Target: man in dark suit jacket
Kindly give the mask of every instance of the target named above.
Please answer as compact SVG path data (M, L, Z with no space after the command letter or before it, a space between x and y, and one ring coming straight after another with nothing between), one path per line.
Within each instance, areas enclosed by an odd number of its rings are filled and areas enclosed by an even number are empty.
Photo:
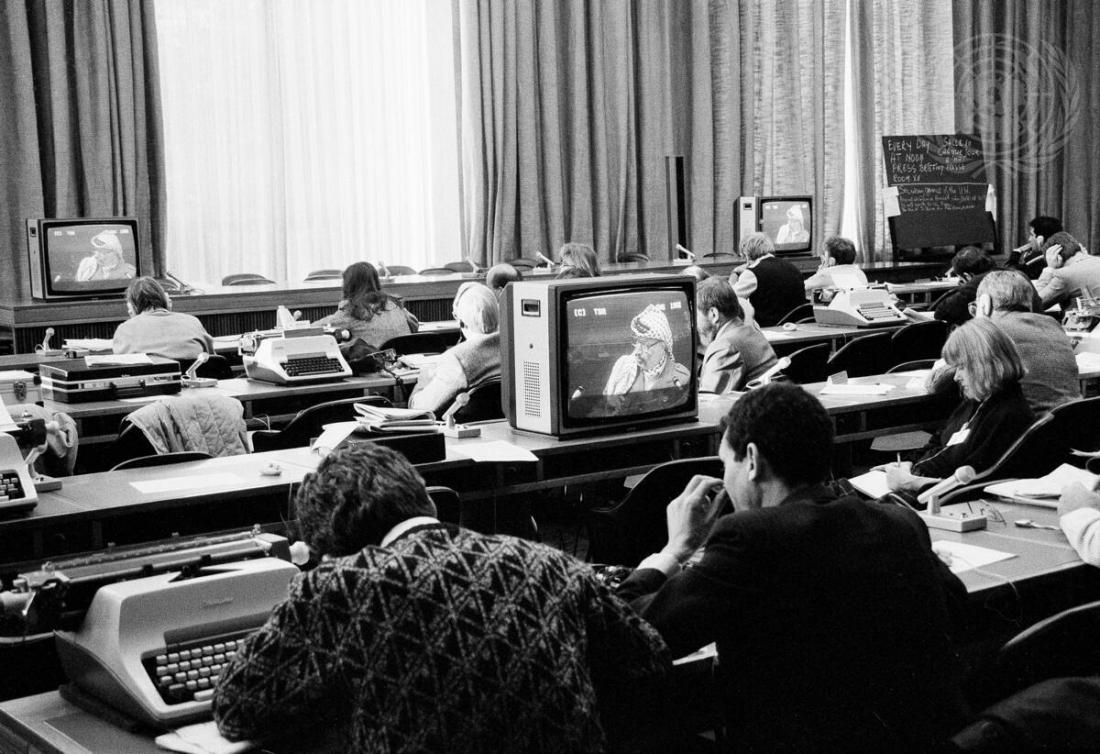
M965 588L932 551L926 525L910 510L849 497L837 498L824 487L833 432L829 418L816 398L792 384L773 384L747 393L730 409L720 451L725 467L723 480L697 475L669 506L669 542L662 551L647 558L620 587L620 593L656 627L677 657L717 641L723 711L731 747L752 750L929 750L964 723L959 668L949 635L965 598ZM736 512L714 520L727 494ZM704 555L695 564L692 557L705 539Z
M706 344L699 375L699 391L719 394L743 390L747 383L759 377L778 362L774 350L761 331L753 324L746 321L738 298L727 281L720 278L709 278L698 285L696 295L696 308L700 340Z

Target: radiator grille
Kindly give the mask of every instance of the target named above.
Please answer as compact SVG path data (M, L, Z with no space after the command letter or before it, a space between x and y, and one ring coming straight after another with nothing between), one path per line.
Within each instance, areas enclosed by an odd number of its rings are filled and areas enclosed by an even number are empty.
M523 413L528 416L535 417L541 417L541 371L538 364L534 362L523 362Z

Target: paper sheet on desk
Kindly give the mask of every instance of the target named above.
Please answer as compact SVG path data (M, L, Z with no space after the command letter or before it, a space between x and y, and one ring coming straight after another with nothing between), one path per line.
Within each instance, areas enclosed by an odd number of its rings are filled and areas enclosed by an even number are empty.
M65 347L72 348L82 349L94 352L99 351L111 351L113 347L113 342L111 339L99 338L85 338L71 339L64 339Z
M458 456L466 457L478 462L537 462L537 457L529 451L506 441L475 441L448 446L448 452Z
M214 721L203 723L193 724L156 737L155 742L158 746L167 750L192 754L235 754L252 750L258 748L258 744L251 741L231 742L221 736Z
M143 494L154 494L193 490L208 487L218 487L225 486L238 487L247 481L242 476L230 473L220 473L218 474L207 474L200 476L183 476L136 482L131 482L131 486Z
M1100 354L1091 352L1083 352L1075 355L1076 360L1079 372L1090 372L1100 370Z
M938 554L945 553L950 556L949 569L956 574L1016 557L1015 554L969 544L945 540L937 540L932 543L932 550Z
M89 355L85 357L85 362L88 366L124 364L130 365L139 364L153 364L152 360L148 354L142 353L134 353L132 354L117 354Z
M849 396L878 395L883 395L895 389L895 385L883 384L867 384L846 383L842 384L828 384L821 389L820 395Z

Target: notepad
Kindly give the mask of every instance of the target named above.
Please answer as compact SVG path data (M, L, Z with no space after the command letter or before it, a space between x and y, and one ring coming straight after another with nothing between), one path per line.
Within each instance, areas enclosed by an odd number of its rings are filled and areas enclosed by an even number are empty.
M1011 480L989 485L983 490L990 494L1013 502L1049 508L1057 508L1063 487L1075 483L1080 483L1088 489L1094 489L1099 479L1097 475L1065 463L1041 478Z
M951 571L956 574L983 567L990 564L1017 557L1014 553L1006 552L964 543L946 540L937 540L932 543L932 548L948 565Z
M877 470L872 470L862 474L848 479L848 483L860 493L872 498L877 499L890 492L890 489L887 483L887 476L885 472Z

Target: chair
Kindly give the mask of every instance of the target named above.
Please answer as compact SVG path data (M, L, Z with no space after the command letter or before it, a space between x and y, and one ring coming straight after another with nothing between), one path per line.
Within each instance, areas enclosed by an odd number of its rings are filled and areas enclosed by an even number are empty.
M728 257L737 259L741 258L738 255L730 252L709 252L702 255L703 258L707 258Z
M829 358L826 367L827 376L844 370L850 377L856 377L880 374L884 373L890 366L891 346L891 333L878 333L871 335L858 337L845 344Z
M385 269L389 276L404 275L414 275L418 272L413 268L401 265L389 265L385 267Z
M1092 675L1100 675L1100 644L1096 641L1100 633L1100 600L1074 607L1042 620L1019 633L1004 644L995 658L991 672L982 685L988 687L988 694L998 699L1049 678Z
M342 279L342 271L335 269L321 269L312 271L304 278L306 282L338 279Z
M249 452L242 404L236 399L211 390L195 390L176 396L170 396L142 406L122 419L119 434L108 453L113 466L136 457L185 451L200 451L213 456L239 455Z
M207 361L196 370L196 377L212 378L220 380L225 379L232 379L234 376L233 370L227 358L219 354L210 354ZM179 359L181 371L185 373L193 364L195 360Z
M157 466L170 465L213 458L210 454L199 451L182 451L172 453L147 455L130 458L115 465L111 470L115 471L125 469L143 468Z
M464 273L470 273L475 272L474 267L467 261L463 260L459 261L446 263L443 267L451 272Z
M804 347L788 355L791 362L789 366L783 370L783 374L791 381L800 384L805 384L824 381L827 374L826 364L829 357L830 347L829 343L820 343Z
M427 492L436 508L438 519L442 522L456 525L460 525L461 505L458 493L448 486L427 486Z
M694 475L701 474L721 478L723 474L723 464L717 456L670 461L657 466L650 470L620 502L608 507L591 509L584 514L590 541L588 561L604 564L635 566L642 558L661 549L667 541L666 507L670 501L680 494Z
M371 395L337 400L318 404L302 410L282 430L259 430L252 433L251 438L254 452L285 449L308 446L312 440L322 433L324 425L338 422L354 420L355 416L354 404L361 403L383 406L390 406L389 400L382 396Z
M796 322L801 321L808 317L812 320L813 316L813 304L808 302L794 308L782 317L776 324L780 326L789 322Z
M272 284L275 282L257 273L240 273L228 275L222 278L221 285L226 286L255 285Z
M638 262L649 262L650 260L649 255L639 252L628 252L619 256L616 261L621 263Z
M446 336L440 333L430 332L418 332L393 338L383 343L379 350L393 349L399 355L424 353L428 354L437 353L443 353L450 345Z
M533 269L539 265L538 260L524 257L521 257L510 260L507 262L520 271Z
M454 270L449 269L445 267L433 267L420 270L418 274L424 276L440 276L454 274Z
M455 421L459 423L467 423L500 419L504 418L504 413L501 403L501 380L496 378L478 386L468 392L469 402L454 414Z
M930 358L903 362L895 365L886 370L886 373L893 373L919 370L930 369L934 366L935 360Z
M1017 478L1035 478L1045 475L1062 463L1072 460L1071 450L1094 451L1100 448L1100 396L1068 402L1057 406L1035 422L1025 432L990 468L976 476L972 483L955 489L941 498L941 504L967 501L980 497L984 487L996 481Z
M921 359L935 359L939 357L948 334L948 324L941 320L931 320L907 325L895 331L891 337L892 364Z

